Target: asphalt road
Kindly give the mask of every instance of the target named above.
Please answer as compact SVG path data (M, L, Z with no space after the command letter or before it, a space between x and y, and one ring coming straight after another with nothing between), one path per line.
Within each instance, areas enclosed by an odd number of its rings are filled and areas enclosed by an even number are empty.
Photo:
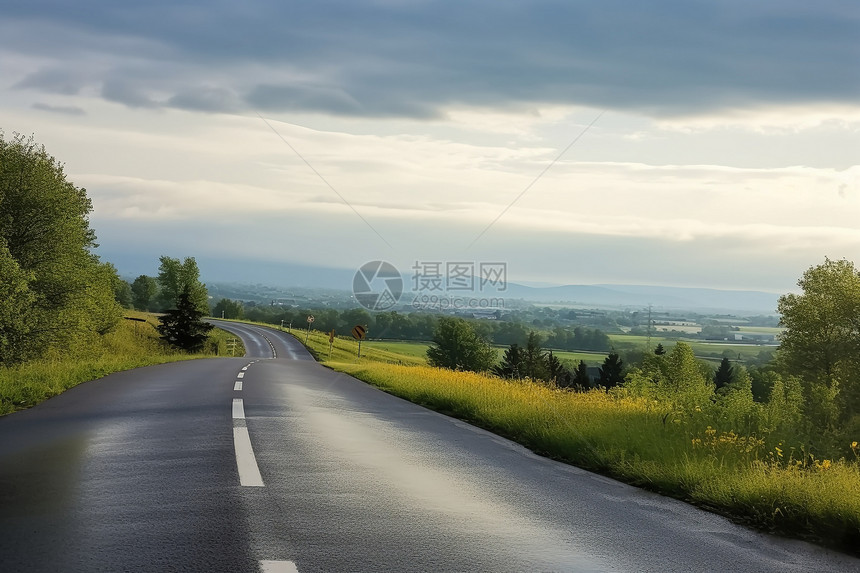
M115 374L77 387L34 408L0 418L0 571L249 571L298 572L329 571L860 571L858 560L802 543L758 534L691 506L536 456L509 441L393 397L315 363L297 341L283 332L224 322L245 341L248 357L190 361Z

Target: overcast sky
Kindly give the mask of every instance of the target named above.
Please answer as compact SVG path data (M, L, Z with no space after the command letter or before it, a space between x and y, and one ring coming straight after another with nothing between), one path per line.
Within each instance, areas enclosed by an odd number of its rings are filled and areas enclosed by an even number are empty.
M158 255L307 264L354 269L369 260L387 259L406 272L415 261L505 261L510 280L570 284L623 283L789 291L806 267L834 257L860 261L860 7L856 0L586 1L374 1L118 2L114 0L4 2L0 17L0 129L33 135L64 163L71 181L86 188L95 205L92 220L104 256L125 273L154 272ZM257 282L246 270L235 281ZM151 269L133 262L151 256Z

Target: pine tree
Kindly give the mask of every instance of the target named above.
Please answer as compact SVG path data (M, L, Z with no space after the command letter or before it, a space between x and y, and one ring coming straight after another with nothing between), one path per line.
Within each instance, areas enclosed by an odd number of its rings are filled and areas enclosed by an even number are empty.
M498 376L504 378L514 378L518 379L521 377L522 361L522 353L520 348L515 342L505 351L501 363L493 367L493 372Z
M591 379L588 373L587 365L581 360L574 374L573 381L573 386L579 391L588 391L591 387Z
M161 318L157 330L161 334L161 338L171 345L190 352L195 352L202 349L212 326L201 320L204 314L197 306L192 298L191 288L186 284L178 298L176 308L168 310Z
M618 354L612 351L605 359L599 371L598 384L603 387L608 389L616 386L624 381L623 370L623 363Z
M717 392L722 388L728 387L734 380L734 370L732 367L728 358L724 357L721 362L714 376L714 381Z
M570 374L567 370L561 363L559 359L553 355L551 350L546 356L546 368L548 376L548 381L552 382L561 387L565 387L569 386L571 379Z
M527 377L533 380L548 380L549 374L547 369L546 358L541 346L541 340L538 334L533 331L529 333L527 343L522 355L522 374Z

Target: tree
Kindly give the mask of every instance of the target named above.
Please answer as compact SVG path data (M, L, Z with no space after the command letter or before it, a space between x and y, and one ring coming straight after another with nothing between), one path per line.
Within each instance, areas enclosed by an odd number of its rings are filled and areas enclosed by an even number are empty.
M493 367L493 372L500 377L505 378L521 378L522 362L523 361L521 349L518 345L514 343L505 351L501 363Z
M559 359L553 355L553 351L550 351L545 357L545 368L547 375L547 381L554 383L558 386L565 388L570 386L572 381L570 372L564 367Z
M205 285L200 282L200 273L195 257L187 257L181 262L176 258L161 255L159 273L156 279L159 287L159 299L163 309L172 308L178 304L178 297L187 287L190 299L195 305L199 311L205 315L209 314L208 294Z
M244 308L241 302L223 298L214 306L212 315L217 318L222 317L228 319L241 319L244 315ZM328 325L322 329L327 330Z
M158 290L157 282L154 278L146 275L139 275L133 282L131 286L133 304L135 309L144 311L153 309L151 308Z
M192 297L191 289L187 284L178 296L176 308L170 309L161 318L157 330L161 334L161 338L171 345L190 352L196 352L203 348L209 332L213 327L201 320L204 314L195 303Z
M701 364L696 360L691 345L679 341L667 356L666 367L664 371L664 376L660 382L660 394L671 401L679 408L690 413L696 406L701 407L707 404L713 397L713 385L703 371Z
M809 407L822 413L831 410L826 402L834 400L838 421L846 422L860 415L860 276L853 263L843 259L835 261L826 258L823 264L809 268L797 283L803 294L787 294L779 297L778 308L785 331L781 334L779 356L785 374L800 376ZM828 416L821 416L814 422L821 427L829 424Z
M574 374L572 385L579 391L583 392L589 390L591 387L591 379L588 373L588 367L584 361L580 360L580 361Z
M29 285L33 278L32 274L22 270L6 248L4 239L0 236L0 364L10 363L23 354L32 325L29 315L31 307L35 299L35 294L30 290Z
M114 296L117 303L123 308L133 308L133 295L131 289L131 285L126 281L121 279L114 284Z
M607 388L615 387L624 381L623 367L623 363L618 353L612 351L604 360L603 364L599 370L598 385Z
M532 330L528 336L526 345L522 353L522 361L521 374L533 380L549 380L546 355L541 347L541 340L539 335Z
M658 356L662 356L666 354L666 352L662 344L658 343L654 351L654 354Z
M459 370L463 370L480 372L490 370L496 359L496 351L484 340L477 335L471 325L462 319L445 317L439 320L433 339L433 344L427 351L428 362L433 366Z
M724 357L721 361L720 365L714 375L714 382L716 390L727 387L734 381L734 370L732 367L728 358Z
M116 272L102 263L89 250L95 247L95 235L89 226L88 218L92 205L83 188L78 188L67 180L62 165L32 140L16 135L8 142L0 131L0 264L4 267L0 279L0 291L12 294L13 299L1 305L7 313L17 307L16 314L0 318L0 339L5 339L2 361L8 363L25 360L52 348L59 351L70 351L90 348L93 337L116 325L121 318L121 309L114 299L113 288ZM26 299L26 308L20 307Z

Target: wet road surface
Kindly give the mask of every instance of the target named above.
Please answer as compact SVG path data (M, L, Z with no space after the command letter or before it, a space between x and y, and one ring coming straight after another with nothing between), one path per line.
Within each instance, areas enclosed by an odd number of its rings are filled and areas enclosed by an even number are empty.
M758 534L690 506L537 456L509 441L406 402L316 364L298 342L286 333L249 325L220 322L244 340L247 357L188 361L116 374L79 386L32 409L0 418L0 571L625 571L860 571L858 560L802 543Z

